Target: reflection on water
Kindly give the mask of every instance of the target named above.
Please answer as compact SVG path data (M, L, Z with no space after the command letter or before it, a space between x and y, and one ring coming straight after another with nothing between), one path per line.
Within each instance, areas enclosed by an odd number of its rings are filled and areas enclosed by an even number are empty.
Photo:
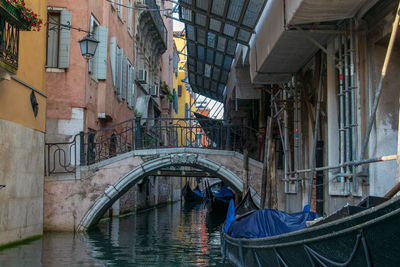
M224 219L209 216L204 208L200 205L195 205L186 203L182 208L180 202L176 204L152 210L135 215L100 223L96 229L86 234L58 233L45 233L42 239L26 245L0 251L0 266L145 266L216 266L221 265L219 226Z

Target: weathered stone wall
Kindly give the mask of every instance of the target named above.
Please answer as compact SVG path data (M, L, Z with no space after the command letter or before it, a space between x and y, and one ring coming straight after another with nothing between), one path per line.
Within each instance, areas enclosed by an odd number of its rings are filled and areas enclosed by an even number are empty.
M243 175L243 155L230 151L218 151L203 149L171 148L172 149L147 150L130 152L87 167L78 168L77 179L55 179L55 177L48 177L45 181L45 203L44 226L46 230L53 230L74 231L89 210L95 211L89 217L98 216L106 212L102 208L107 208L109 203L113 203L121 195L119 211L124 212L133 208L140 209L171 201L176 201L180 199L181 178L170 178L147 176L145 174L162 167L178 164L193 164L192 161L201 168L210 168L209 170L218 175L239 192L242 188L240 179ZM262 164L250 159L250 184L260 195L260 187ZM143 159L153 159L158 157L164 157L147 163ZM98 211L96 207L101 207L102 211ZM128 186L133 186L130 192ZM143 173L137 177L136 173ZM124 196L125 189L128 194ZM136 197L134 193L137 189ZM113 196L117 192L118 196Z
M0 244L3 244L37 235L41 235L43 231L43 193L44 161L43 157L44 145L44 134L42 133L5 120L0 120L0 183L7 186L0 190Z

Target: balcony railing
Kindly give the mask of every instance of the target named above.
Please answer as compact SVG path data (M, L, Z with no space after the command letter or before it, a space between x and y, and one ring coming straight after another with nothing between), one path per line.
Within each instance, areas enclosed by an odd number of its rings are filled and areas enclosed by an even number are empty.
M6 70L11 73L15 73L18 67L19 41L19 30L29 30L29 24L21 18L20 11L12 5L8 3L4 0L0 0L0 67Z
M18 67L19 40L19 29L13 25L9 24L3 17L0 17L0 67L1 67L12 73L15 73Z
M152 10L150 11L149 11L153 20L153 21L156 26L158 33L163 41L163 42L166 48L167 46L167 30L160 12L159 7L156 2L156 0L144 0L144 4L148 6L148 9Z

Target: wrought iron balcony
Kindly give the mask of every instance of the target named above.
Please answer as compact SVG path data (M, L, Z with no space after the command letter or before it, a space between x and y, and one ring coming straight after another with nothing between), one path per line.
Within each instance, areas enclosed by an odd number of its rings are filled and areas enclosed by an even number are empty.
M162 41L164 46L166 50L167 48L167 30L162 18L159 8L159 7L156 2L156 0L144 0L144 4L148 6L148 9L152 10L150 11L146 11L149 12L156 27L159 36Z
M8 3L4 0L0 0L0 67L10 73L15 74L18 67L19 40L19 30L29 30L29 24L21 18L21 14L19 12L15 7Z

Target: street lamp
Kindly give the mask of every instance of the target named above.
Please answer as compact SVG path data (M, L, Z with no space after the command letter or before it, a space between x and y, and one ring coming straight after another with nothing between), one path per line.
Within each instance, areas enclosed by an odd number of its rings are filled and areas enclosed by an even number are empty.
M99 42L93 37L92 37L90 33L88 35L81 40L79 41L81 50L81 54L88 59L94 56Z

